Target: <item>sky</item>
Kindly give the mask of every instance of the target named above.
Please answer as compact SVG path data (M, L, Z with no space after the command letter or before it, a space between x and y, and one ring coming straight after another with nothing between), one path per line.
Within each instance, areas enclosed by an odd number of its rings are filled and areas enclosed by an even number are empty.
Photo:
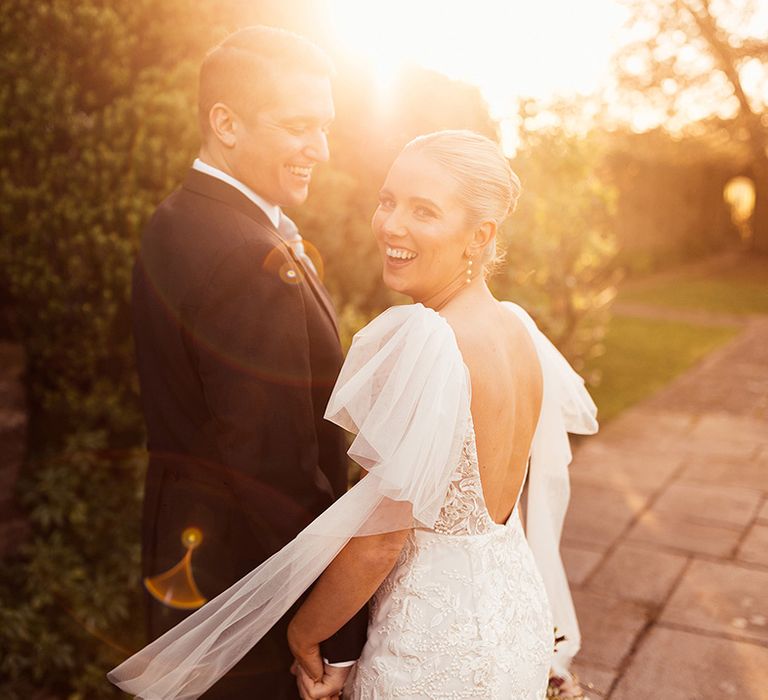
M352 0L335 0L329 3L331 28L337 41L372 66L383 92L402 64L413 63L478 86L487 102L492 116L500 122L505 150L513 154L516 139L518 99L522 96L543 99L592 94L609 83L612 70L612 57L629 36L625 24L629 13L617 0ZM635 128L642 130L657 125L663 116L649 110L642 114L635 108L627 117ZM760 0L755 35L760 36L768 24L768 0ZM699 118L718 109L695 103L689 107L690 118ZM765 71L758 66L755 80L762 83L762 90L768 90Z
M627 11L613 0L475 0L468 2L421 0L388 0L384 2L367 2L363 0L337 0L331 4L331 25L337 40L372 64L383 90L401 63L414 63L480 87L494 117L501 120L514 117L519 96L546 98L556 95L588 94L596 90L609 77L611 57L619 43Z

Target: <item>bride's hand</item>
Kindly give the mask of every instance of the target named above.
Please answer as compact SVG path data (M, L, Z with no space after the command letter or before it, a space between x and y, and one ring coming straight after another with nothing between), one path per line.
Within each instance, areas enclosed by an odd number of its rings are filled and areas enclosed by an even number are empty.
M343 685L343 679L337 688L334 677L326 675L326 669L318 643L309 641L309 635L302 633L295 617L288 626L287 639L289 647L295 659L291 671L297 678L297 684L302 700L320 700L337 697Z
M304 700L337 700L341 698L343 688L352 667L336 667L325 665L323 678L318 682L311 679L296 660L290 670L297 678L297 684L300 696Z
M322 680L324 673L324 663L320 651L319 643L307 641L307 635L303 635L298 628L294 618L288 626L287 633L287 639L290 650L298 664L310 679L317 682Z

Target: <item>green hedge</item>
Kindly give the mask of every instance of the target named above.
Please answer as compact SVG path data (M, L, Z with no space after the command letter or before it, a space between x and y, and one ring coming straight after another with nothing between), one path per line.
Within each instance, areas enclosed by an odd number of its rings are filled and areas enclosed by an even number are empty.
M212 36L199 30L204 16L186 26L177 16L189 3L58 1L40 3L12 0L4 3L0 39L3 46L0 97L0 266L4 271L2 298L11 300L13 328L28 355L28 388L32 410L28 464L19 491L31 525L31 537L12 560L3 562L0 584L0 690L4 697L28 700L41 690L58 697L103 697L111 694L102 674L139 641L138 527L144 457L128 316L129 279L140 228L159 199L175 186L197 144L193 111L197 63Z

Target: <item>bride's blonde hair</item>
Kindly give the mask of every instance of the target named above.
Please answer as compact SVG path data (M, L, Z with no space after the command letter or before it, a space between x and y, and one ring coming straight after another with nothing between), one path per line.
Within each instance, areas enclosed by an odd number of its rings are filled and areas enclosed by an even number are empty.
M404 147L403 152L421 152L446 169L459 185L458 198L467 212L470 226L485 220L494 220L498 227L515 209L521 190L520 180L511 168L499 145L481 134L467 130L443 130L416 137ZM485 250L480 263L487 267L495 266L504 257L498 254L495 239Z

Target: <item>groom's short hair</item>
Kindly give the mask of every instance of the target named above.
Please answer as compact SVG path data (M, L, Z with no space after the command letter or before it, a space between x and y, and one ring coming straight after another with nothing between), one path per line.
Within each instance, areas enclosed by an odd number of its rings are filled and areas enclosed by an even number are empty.
M213 105L218 102L226 104L246 118L254 114L267 105L282 75L288 72L301 72L333 77L334 68L330 58L322 49L307 39L290 31L262 25L242 28L230 35L209 51L202 63L199 76L198 115L201 132L204 138L210 133L209 114Z

